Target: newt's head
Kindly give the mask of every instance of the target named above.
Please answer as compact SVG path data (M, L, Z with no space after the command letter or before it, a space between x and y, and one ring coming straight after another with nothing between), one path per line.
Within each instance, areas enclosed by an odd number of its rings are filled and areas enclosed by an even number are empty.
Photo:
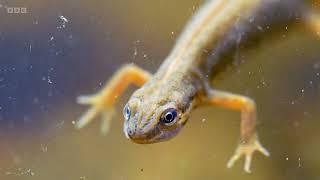
M179 90L175 88L165 87L156 90L148 88L142 88L136 91L125 106L123 112L125 120L123 130L126 136L137 143L143 144L161 142L169 139L175 136L187 122L190 112L193 107L194 88L190 89L187 88Z

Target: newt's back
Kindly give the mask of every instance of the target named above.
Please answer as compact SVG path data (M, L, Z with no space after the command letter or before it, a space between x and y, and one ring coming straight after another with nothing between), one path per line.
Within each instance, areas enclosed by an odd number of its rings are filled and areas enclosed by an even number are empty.
M307 13L304 1L300 0L259 0L231 1L213 0L206 3L192 19L187 25L178 39L175 46L163 63L155 75L158 79L162 79L166 80L172 76L175 77L185 73L191 73L195 71L203 73L203 76L211 75L224 70L224 67L233 63L225 60L224 56L230 54L240 43L245 42L249 38L256 37L260 35L265 36L269 33L276 32L282 30L291 25L303 22Z

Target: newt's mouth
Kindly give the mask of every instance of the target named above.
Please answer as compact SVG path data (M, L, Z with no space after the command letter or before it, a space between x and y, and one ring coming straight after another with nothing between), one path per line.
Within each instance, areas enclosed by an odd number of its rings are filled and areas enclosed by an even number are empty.
M131 131L125 132L128 139L129 139L138 144L150 144L157 143L161 142L166 141L176 136L181 128L177 128L173 130L169 131L166 131L162 130L158 127L157 127L153 129L153 130L143 134L137 133L136 133L129 132Z
M160 142L165 141L169 138L161 138L163 137L163 133L161 132L162 133L158 134L152 138L146 138L134 137L130 137L129 135L129 139L138 144L151 144Z
M129 139L135 143L140 144L151 144L159 142L160 141L151 141L147 139L141 139L135 138L131 138Z
M131 129L127 127L128 128L124 128L124 132L127 138L131 140L136 143L141 144L147 144L156 143L161 141L161 137L163 136L163 132L160 131L158 127L153 128L151 131L145 132L143 130L135 129Z

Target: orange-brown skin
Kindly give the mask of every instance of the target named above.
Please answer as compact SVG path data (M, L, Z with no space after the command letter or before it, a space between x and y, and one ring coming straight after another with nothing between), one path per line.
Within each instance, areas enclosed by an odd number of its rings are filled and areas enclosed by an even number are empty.
M255 33L257 26L264 26L267 22L254 19L267 18L269 23L274 21L273 12L274 7L284 8L283 15L290 15L281 20L287 23L299 18L305 21L312 31L320 30L319 22L314 14L306 12L302 1L296 0L211 0L201 7L185 28L174 47L157 72L153 75L132 64L126 65L119 69L100 92L92 96L80 96L78 102L82 104L89 104L93 105L81 118L76 124L76 128L81 128L87 124L98 114L102 114L103 118L102 132L106 133L109 128L109 124L114 111L113 106L117 98L126 88L130 84L134 84L140 87L132 95L124 109L125 120L123 130L126 136L135 142L143 144L165 141L175 136L186 123L191 112L196 107L207 105L221 106L241 112L240 141L239 145L227 166L231 167L240 156L246 156L244 171L249 172L253 152L258 151L269 157L268 151L260 143L255 129L256 123L256 105L253 99L247 97L213 89L209 85L207 76L220 60L220 54L228 52L230 46L236 44L237 33L244 35ZM215 61L205 59L207 50L213 51ZM293 11L295 15L291 16Z

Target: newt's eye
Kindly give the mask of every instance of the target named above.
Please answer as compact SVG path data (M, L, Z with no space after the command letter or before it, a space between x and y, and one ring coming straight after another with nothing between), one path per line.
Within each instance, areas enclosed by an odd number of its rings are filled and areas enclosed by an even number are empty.
M125 120L129 120L131 113L130 109L128 105L129 104L125 105L124 110L123 108L123 113Z
M176 121L177 113L176 109L172 108L168 108L170 109L165 110L162 114L160 118L160 121L166 125L171 125L175 123Z

